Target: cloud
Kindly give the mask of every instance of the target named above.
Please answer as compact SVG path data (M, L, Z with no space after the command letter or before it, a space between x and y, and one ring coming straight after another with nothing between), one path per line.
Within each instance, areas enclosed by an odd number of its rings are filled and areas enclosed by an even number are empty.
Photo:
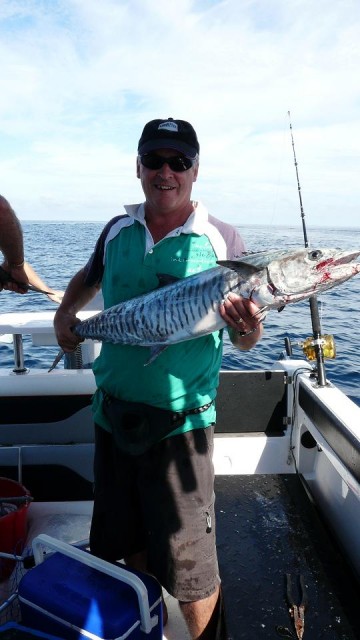
M193 194L204 201L214 214L232 222L287 223L290 216L298 216L298 196L287 112L291 110L303 197L314 225L344 225L357 226L357 216L360 134L358 73L360 58L359 30L360 6L356 0L326 1L299 0L289 3L284 0L210 0L169 2L164 0L101 0L3 0L0 4L0 69L2 81L2 98L0 104L0 160L1 192L10 199L21 218L64 218L105 220L118 211L123 202L140 200L142 196L134 171L136 145L144 123L151 118L173 116L190 120L197 129L201 145L201 172Z

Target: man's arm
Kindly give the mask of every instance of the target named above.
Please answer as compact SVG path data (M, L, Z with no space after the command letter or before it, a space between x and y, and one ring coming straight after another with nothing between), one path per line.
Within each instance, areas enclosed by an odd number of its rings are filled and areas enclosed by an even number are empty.
M0 195L0 250L4 256L3 268L16 280L24 284L28 284L28 278L24 269L24 254L23 237L21 225L15 213L9 203L4 197ZM12 283L0 285L0 289L4 288L15 291L19 293L25 293L26 289Z
M56 336L59 344L65 352L72 352L82 340L71 331L71 327L77 324L80 320L76 317L76 313L92 300L100 288L98 285L88 286L85 282L85 269L83 268L72 278L66 290L63 298L54 318L54 324Z

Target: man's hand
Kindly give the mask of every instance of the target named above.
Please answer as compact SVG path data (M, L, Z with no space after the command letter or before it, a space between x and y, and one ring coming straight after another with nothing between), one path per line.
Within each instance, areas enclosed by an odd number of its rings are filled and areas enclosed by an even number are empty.
M234 293L230 293L220 306L219 311L221 316L230 329L229 334L231 340L235 346L242 350L247 350L252 348L262 336L263 328L258 316L259 309L255 303Z
M62 310L60 306L54 317L54 326L57 339L59 345L63 350L65 352L70 352L74 351L79 343L84 340L75 335L71 329L73 327L81 321L74 314Z

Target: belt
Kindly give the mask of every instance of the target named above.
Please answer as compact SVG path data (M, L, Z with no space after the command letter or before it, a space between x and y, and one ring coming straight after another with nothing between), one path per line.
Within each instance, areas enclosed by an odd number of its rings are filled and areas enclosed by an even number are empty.
M171 423L175 423L189 415L195 415L200 414L204 412L213 404L214 400L212 400L206 404L199 407L194 408L190 409L185 409L179 412L172 412L169 410L151 407L151 409L170 414L170 419ZM102 389L101 388L103 399L105 404L108 405L113 401L121 402L112 396ZM141 407L151 406L142 403L138 403L137 406L141 411ZM129 402L130 405L134 406L137 403ZM128 401L123 401L125 405Z
M178 412L174 412L171 417L171 421L175 422L180 419L184 418L189 415L194 415L202 413L206 411L213 404L213 400L210 401L210 402L200 407L195 408L191 409L186 409L182 411Z

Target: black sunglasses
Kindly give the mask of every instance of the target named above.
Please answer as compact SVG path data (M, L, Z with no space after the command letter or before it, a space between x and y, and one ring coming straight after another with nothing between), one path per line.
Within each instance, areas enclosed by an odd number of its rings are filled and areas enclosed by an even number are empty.
M186 171L192 167L194 163L194 160L185 156L178 156L164 157L160 155L153 153L148 153L140 156L140 160L142 165L147 168L151 170L157 170L161 168L164 164L168 164L171 170L175 172L182 172Z

